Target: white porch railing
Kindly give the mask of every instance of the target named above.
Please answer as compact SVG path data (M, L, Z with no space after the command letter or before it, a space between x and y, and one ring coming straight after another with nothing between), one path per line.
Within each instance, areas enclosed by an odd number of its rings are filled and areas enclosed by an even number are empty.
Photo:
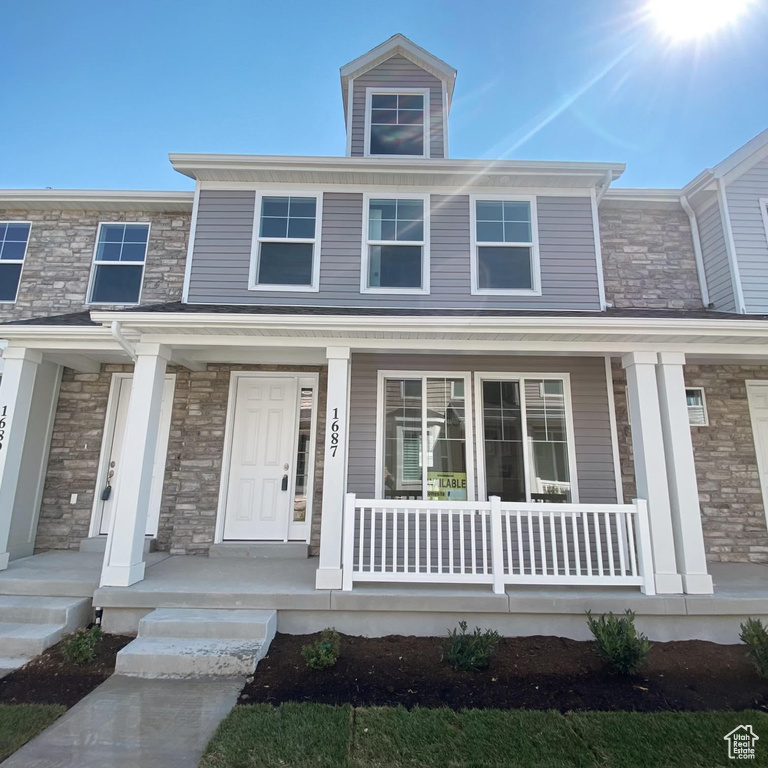
M638 500L626 505L579 504L507 503L494 496L488 502L383 500L357 499L353 493L345 498L343 553L343 590L351 590L354 582L384 582L492 584L495 593L503 593L506 584L577 585L637 585L647 594L655 594L646 500Z

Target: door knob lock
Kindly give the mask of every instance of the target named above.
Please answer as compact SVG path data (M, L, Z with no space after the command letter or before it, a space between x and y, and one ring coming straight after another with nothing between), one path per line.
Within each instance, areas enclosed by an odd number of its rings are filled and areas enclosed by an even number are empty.
M287 491L288 489L288 476L289 475L285 474L282 479L281 490L283 491Z

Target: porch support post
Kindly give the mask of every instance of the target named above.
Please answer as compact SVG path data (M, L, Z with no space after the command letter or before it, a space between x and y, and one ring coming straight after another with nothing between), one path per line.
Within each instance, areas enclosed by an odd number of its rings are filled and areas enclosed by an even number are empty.
M685 592L691 594L713 594L713 583L707 568L691 433L688 417L683 368L685 361L684 352L661 352L656 370L673 529L674 529L676 557Z
M350 351L349 347L328 347L326 353L328 364L328 384L325 433L323 488L319 566L316 575L316 589L342 589L342 549L344 500L346 489L347 448L348 436L348 412Z
M660 409L655 368L658 361L658 354L644 351L629 353L622 358L622 365L626 369L637 492L638 497L647 500L651 535L656 592L660 594L678 594L683 592L682 579L677 571Z
M42 354L34 350L18 347L7 347L3 353L4 366L0 388L0 570L7 569L9 561L8 546L15 500L20 480L25 439L30 417L35 381L39 365L43 359Z
M129 586L143 579L145 567L144 558L144 544L153 470L159 427L160 415L167 363L171 356L171 349L157 344L139 343L136 347L136 360L126 422L122 465L116 488L116 496L102 572L101 586Z

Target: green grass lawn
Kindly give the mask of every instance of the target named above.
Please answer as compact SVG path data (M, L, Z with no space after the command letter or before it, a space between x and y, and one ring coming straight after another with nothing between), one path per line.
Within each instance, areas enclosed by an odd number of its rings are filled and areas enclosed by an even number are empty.
M28 741L49 726L67 710L64 706L54 705L20 704L0 704L0 761L4 760Z
M569 713L517 710L469 710L457 712L448 709L354 708L309 704L298 704L237 706L221 724L202 757L201 768L418 768L651 768L718 768L741 764L768 767L768 715L757 711L701 713ZM740 724L751 724L761 740L756 743L756 760L729 760L724 735Z

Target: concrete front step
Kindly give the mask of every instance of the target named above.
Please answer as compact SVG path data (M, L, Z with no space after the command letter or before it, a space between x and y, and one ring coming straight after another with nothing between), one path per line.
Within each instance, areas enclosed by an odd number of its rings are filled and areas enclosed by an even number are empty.
M212 558L245 558L268 559L307 559L309 555L309 548L306 542L221 542L210 546L208 556Z
M80 541L79 552L96 553L104 553L106 549L107 536L98 536L84 539ZM144 542L144 554L156 551L156 538L145 537Z
M257 662L265 655L269 643L257 640L218 640L194 638L152 637L138 637L117 654L115 674L152 678L175 677L231 676L253 675Z
M1 622L0 627L0 656L22 656L27 657L37 655L60 640L65 633L65 627L61 624L38 624Z
M73 631L79 627L87 625L91 618L91 601L86 598L52 597L17 595L0 595L0 622L17 623L60 624L68 631Z
M139 637L194 638L217 640L257 640L271 642L276 632L276 610L230 610L208 609L160 608L143 617L139 624Z
M23 656L0 656L0 680L2 678L31 661L31 658Z

